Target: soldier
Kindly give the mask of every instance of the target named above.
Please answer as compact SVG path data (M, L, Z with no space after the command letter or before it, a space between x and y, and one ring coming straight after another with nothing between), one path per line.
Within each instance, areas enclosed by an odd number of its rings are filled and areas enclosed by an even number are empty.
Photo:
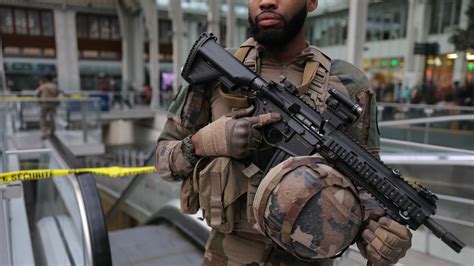
M59 91L57 87L52 81L52 75L45 75L42 81L39 86L36 90L36 94L39 98L40 104L40 127L42 135L42 139L45 139L54 134L55 128L55 123L54 118L58 104L55 98L57 98L59 94Z
M280 265L292 264L305 265L332 265L332 259L345 250L349 244L356 242L363 256L376 265L395 263L404 256L411 243L411 235L408 229L387 217L374 201L356 188L336 171L324 163L317 155L301 158L295 157L283 162L263 176L261 171L273 150L264 144L258 128L279 121L280 117L276 112L249 118L254 109L245 100L245 95L235 94L217 83L185 87L178 94L171 106L165 127L159 138L156 151L157 169L163 179L170 181L182 181L180 200L182 212L194 213L201 207L205 219L212 228L204 256L204 265L236 265L249 264ZM365 109L359 120L346 131L377 156L379 149L379 139L375 114L376 108L375 97L366 78L361 71L344 61L332 60L304 39L304 26L307 14L317 8L318 0L248 0L249 20L253 37L246 41L233 55L267 80L278 81L281 74L297 86L298 90L313 107L324 110L329 87L333 87L347 94ZM310 198L307 189L308 183L317 189ZM291 209L295 206L299 209L297 218ZM304 204L293 204L303 199Z

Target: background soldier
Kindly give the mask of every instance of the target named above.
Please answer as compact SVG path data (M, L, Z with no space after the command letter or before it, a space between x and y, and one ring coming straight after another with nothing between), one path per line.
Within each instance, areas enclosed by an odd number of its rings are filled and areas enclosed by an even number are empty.
M59 95L59 91L57 87L53 82L53 78L52 75L45 75L40 83L39 87L36 90L37 97L39 97L40 111L40 127L42 135L42 139L45 139L54 134L55 128L55 123L54 118L58 104L59 104L56 99Z
M373 200L357 190L343 177L329 166L315 163L315 158L292 158L276 167L264 177L259 174L273 150L262 143L262 138L258 128L279 121L279 114L273 113L251 117L253 110L240 95L234 95L218 83L183 87L170 107L168 119L164 130L159 138L156 152L157 168L162 178L169 181L182 181L181 196L181 210L186 213L195 213L199 208L203 209L203 216L212 228L204 256L204 265L245 264L259 264L280 265L289 264L312 265L331 265L333 257L344 250L350 244L356 241L362 254L372 263L381 264L395 263L404 256L411 243L411 235L409 230L387 217ZM324 111L329 86L342 91L364 108L364 113L347 131L371 152L378 156L379 142L375 113L376 107L374 94L368 81L361 71L348 63L331 59L305 41L304 26L307 14L315 10L318 0L248 0L249 20L253 37L246 41L234 54L241 61L267 80L278 81L281 74L296 85L307 103ZM284 232L280 218L288 214L288 206L305 195L305 187L308 183L327 187L326 200L315 201L309 198L304 210L313 210L313 213L303 212L290 227L290 231ZM279 175L284 175L282 181L271 192L269 201L262 200L257 190L267 185L264 181L277 179ZM254 212L256 202L263 202L263 207ZM271 226L265 230L262 224ZM309 229L309 234L300 230ZM280 238L285 233L288 239Z

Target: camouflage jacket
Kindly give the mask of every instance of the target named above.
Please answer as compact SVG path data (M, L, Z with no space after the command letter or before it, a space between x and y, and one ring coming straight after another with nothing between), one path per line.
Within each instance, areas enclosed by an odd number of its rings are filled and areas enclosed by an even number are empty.
M377 127L375 97L368 80L362 72L351 64L341 60L331 60L315 47L308 44L307 48L298 56L288 64L279 63L260 45L251 38L240 47L248 46L252 48L246 57L243 63L258 73L265 79L278 80L279 75L284 75L295 84L301 83L305 64L308 60L327 61L327 74L322 82L324 86L318 87L314 81L308 88L309 93L305 96L317 106L322 109L326 106L324 102L328 95L327 90L330 86L347 92L354 101L363 107L364 111L359 120L354 123L348 130L349 134L369 149L373 154L378 155L379 147L379 135ZM168 118L163 131L159 137L156 152L157 169L162 178L169 181L179 181L189 176L194 168L185 160L181 151L181 140L192 134L232 109L222 98L218 92L218 87L215 83L205 85L187 86L179 91L169 109ZM315 76L315 80L319 77Z
M40 100L40 106L43 108L53 108L57 106L58 104L59 103L54 101L54 98L58 97L59 93L59 91L57 87L54 83L50 82L46 82L42 84L36 89L36 94L37 96Z

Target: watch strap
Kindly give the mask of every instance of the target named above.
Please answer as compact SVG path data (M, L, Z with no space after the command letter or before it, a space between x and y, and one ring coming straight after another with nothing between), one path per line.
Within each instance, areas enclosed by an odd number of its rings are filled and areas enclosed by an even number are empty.
M192 135L189 135L182 140L181 147L182 152L185 159L193 166L198 162L199 158L195 153L195 148L193 144L191 139Z

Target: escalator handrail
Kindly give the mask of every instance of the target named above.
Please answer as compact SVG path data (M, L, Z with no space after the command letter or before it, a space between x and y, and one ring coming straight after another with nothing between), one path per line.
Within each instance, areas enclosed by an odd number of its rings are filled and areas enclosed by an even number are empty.
M80 178L77 179L83 198L86 211L89 233L89 238L91 243L92 261L93 265L112 265L112 261L108 233L104 217L100 199L96 185L95 180L91 174L81 174ZM54 135L48 138L55 149L70 168L83 168L84 166L66 146Z

